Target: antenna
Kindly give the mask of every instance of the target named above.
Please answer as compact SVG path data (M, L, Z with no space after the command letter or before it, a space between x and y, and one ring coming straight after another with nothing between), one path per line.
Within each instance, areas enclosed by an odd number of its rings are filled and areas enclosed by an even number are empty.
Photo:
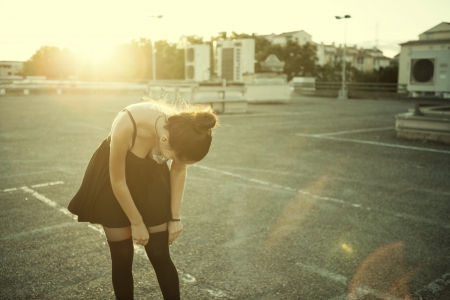
M379 27L379 23L377 20L376 24L376 28L375 39L375 48L378 49L378 35Z

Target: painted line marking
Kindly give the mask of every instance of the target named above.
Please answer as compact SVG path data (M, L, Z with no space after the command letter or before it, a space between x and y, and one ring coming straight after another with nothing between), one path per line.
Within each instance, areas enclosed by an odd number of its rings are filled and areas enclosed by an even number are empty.
M63 223L51 226L41 228L33 230L23 232L2 237L0 237L0 240L9 240L32 235L39 233L47 232L53 230L70 226L78 225L76 223L72 222L66 222L64 223Z
M330 280L341 284L347 286L349 282L348 278L342 275L333 273L319 267L311 265L307 265L300 263L295 263L303 269L307 271L321 276ZM355 288L354 292L358 299L367 295L372 295L380 299L401 300L396 298L387 296L387 299L385 294L379 291L366 286L362 286ZM344 294L339 296L331 299L346 299L347 295L348 294Z
M362 140L339 138L328 136L320 136L308 134L304 134L298 133L294 136L309 137L323 139L327 139L332 140L349 142L379 146L380 146L405 149L437 153L450 154L450 151L446 150L442 150L427 148L416 147L385 143L377 142Z
M50 173L58 171L61 171L59 170L48 170L44 171L30 172L26 173L10 175L6 175L0 176L0 179L16 177L25 176L33 175L38 174Z
M243 170L247 172L259 172L284 175L295 176L303 176L302 174L296 173L292 173L292 171L288 171L268 170L259 168L241 167L232 166L226 165L217 165L216 167L224 169L239 170ZM417 187L411 187L408 189L412 191L423 192L447 196L450 196L450 192L436 190ZM361 184L366 182L354 179L347 179L347 183L348 182L355 184ZM399 187L393 184L388 187ZM209 180L212 182L217 180ZM204 177L202 180L206 180ZM197 178L199 180L201 179ZM339 178L342 179L344 178Z
M324 269L319 268L315 266L302 264L303 263L296 263L296 265L297 265L304 269L308 271L329 279L336 282L346 285L348 281L347 277L344 276L339 274L335 274Z
M65 208L41 194L31 189L26 186L20 188L25 192L30 194L39 200L53 208L61 212L69 217L73 220L77 221L77 216L74 215L69 211ZM185 273L177 269L180 279L187 283L191 283L196 282L195 277L187 273ZM97 224L89 224L88 227L96 231L104 236L105 234L101 226ZM143 247L134 247L135 252L145 258L147 258L146 253ZM219 295L226 295L225 293L219 290L210 290ZM76 224L78 223L73 223Z
M51 182L39 184L33 185L32 184L31 188L34 188L47 186L51 185L49 186L63 184L65 183L62 181L57 181L55 182Z
M95 129L101 131L108 131L109 129L102 127L89 124L88 124L81 122L69 122L65 124L72 125L88 128L93 129Z
M49 186L63 184L65 183L62 181L54 181L56 182L51 182L43 183L30 186L33 188ZM7 188L9 189L0 190L1 191L5 192L9 192L18 190L18 188Z
M233 118L246 117L244 118L252 117L256 117L275 116L294 116L301 115L307 113L306 111L304 112L292 112L272 113L257 113L253 114L249 113L245 114L237 114L223 115L219 116L219 119L226 118Z
M310 192L299 189L295 189L290 187L283 186L241 175L230 172L217 169L197 164L192 167L197 167L204 170L213 171L225 175L241 179L259 184L266 186L283 190L299 194L309 195L314 198L323 201L337 203L348 206L353 207L357 209L363 209L369 211L373 211L378 212L398 218L411 220L416 222L420 222L428 224L434 226L450 229L450 224L445 223L424 218L404 213L399 213L394 211L368 207L358 203L354 203L339 199L335 198L316 195L310 194Z
M415 292L414 295L418 297L418 299L423 299L420 294L424 293L427 294L431 294L436 295L436 294L441 292L442 291L446 291L450 290L450 272L448 272L432 282Z
M39 200L53 208L68 216L69 217L74 220L77 220L77 217L70 212L65 208L61 206L55 202L49 199L43 195L25 186L24 186L20 188L25 192L30 194Z
M344 131L335 132L318 134L314 134L315 137L319 137L328 136L345 134L356 133L366 132L381 131L392 130L396 128L392 126L389 127L372 128L366 129L360 129Z
M331 298L328 300L348 300L348 296L347 293L345 293L341 295L336 297Z
M102 109L102 111L107 112L116 113L118 113L122 110L120 109L116 110L112 109Z
M208 289L201 289L207 292L214 297L219 298L227 297L225 298L229 299L236 299L232 297L231 297L223 292L221 291L216 291Z

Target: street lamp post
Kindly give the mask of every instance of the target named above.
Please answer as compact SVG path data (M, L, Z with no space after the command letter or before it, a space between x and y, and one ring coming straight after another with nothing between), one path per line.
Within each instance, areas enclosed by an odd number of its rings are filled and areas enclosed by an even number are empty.
M346 26L346 19L351 18L351 16L349 15L345 15L343 16L335 16L336 19L344 19L344 46L343 55L342 74L342 84L341 89L339 93L338 99L342 100L346 100L348 99L347 95L346 78Z
M155 52L156 54L155 43L154 38L151 39L152 45L152 81L155 81L156 79L156 65ZM159 15L155 16L154 15L150 15L147 17L153 18L157 18L159 19L163 17L163 15Z

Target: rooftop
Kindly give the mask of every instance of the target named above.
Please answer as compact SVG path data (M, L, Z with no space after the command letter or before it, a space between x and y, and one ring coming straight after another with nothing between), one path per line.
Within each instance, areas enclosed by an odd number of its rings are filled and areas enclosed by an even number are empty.
M419 40L409 41L404 43L398 44L401 45L408 45L431 44L435 44L450 43L450 39L432 39L430 40Z

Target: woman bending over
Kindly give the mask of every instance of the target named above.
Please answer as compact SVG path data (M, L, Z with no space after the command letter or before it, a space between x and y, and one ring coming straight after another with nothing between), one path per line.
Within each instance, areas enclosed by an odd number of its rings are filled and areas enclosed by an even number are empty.
M169 247L179 235L183 229L180 217L180 209L184 191L187 165L200 161L205 157L209 150L212 138L212 130L218 122L217 117L210 107L190 106L177 107L153 101L147 101L131 105L121 111L113 121L110 134L100 145L91 158L79 190L69 204L68 209L77 216L79 222L88 222L102 225L109 245L112 265L112 285L117 299L133 299L133 288L132 265L134 251L133 242L143 246L154 269L164 299L180 299L178 273L169 255ZM169 169L167 160L172 161Z

